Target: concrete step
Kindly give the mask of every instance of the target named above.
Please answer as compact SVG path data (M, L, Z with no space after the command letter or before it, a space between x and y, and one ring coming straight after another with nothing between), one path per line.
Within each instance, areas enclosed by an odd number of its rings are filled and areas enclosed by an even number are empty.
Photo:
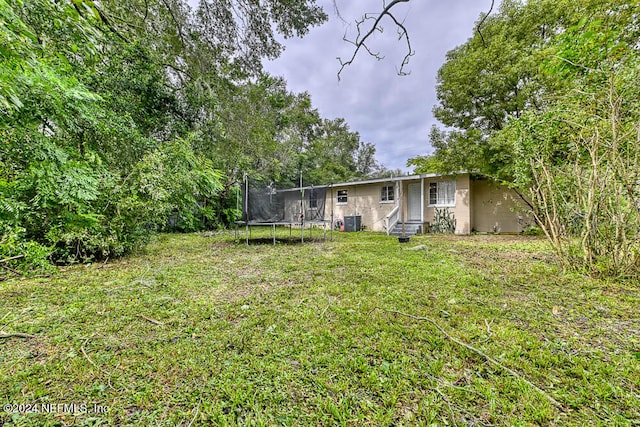
M422 224L410 223L404 223L404 234L407 236L411 236L422 232ZM390 235L397 236L402 236L402 223L397 223L391 231Z

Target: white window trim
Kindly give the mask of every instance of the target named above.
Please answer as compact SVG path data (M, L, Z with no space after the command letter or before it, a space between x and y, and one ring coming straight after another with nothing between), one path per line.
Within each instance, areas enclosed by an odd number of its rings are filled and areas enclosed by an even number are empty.
M346 197L347 197L347 201L345 202L340 202L339 199L340 196L337 193L336 196L336 206L344 206L348 205L348 198L349 200L348 190L338 190L339 193L339 191L343 191L347 192Z
M393 200L382 200L382 193L379 203L382 204L394 204L396 203L395 196L396 198L395 190L395 186L389 185L383 185L381 188L381 194L382 192L382 188L392 188L393 190Z
M456 206L456 202L457 184L455 180L448 180L446 181L437 181L434 183L438 184L444 182L452 182L453 184L453 203L449 203L439 204L438 203L434 204L428 203L427 207L441 208L439 207L450 207L452 208ZM429 186L429 191L427 195L427 197L429 201L429 203L431 198L430 195L430 188ZM430 182L429 185L433 183L434 182Z

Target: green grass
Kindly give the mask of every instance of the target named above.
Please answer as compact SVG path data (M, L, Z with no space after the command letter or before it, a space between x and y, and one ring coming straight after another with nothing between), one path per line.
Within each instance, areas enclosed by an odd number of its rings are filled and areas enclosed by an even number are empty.
M61 409L50 413L0 413L0 425L256 425L370 426L433 425L640 425L640 285L636 282L599 281L558 271L543 239L521 236L421 236L402 246L393 238L374 233L336 233L333 241L298 244L234 244L232 234L159 235L143 254L107 263L65 268L51 278L11 280L0 283L0 333L32 333L35 339L13 338L0 340L0 404L86 404L88 409L74 414ZM564 406L562 411L522 379L447 338L430 323L387 311L432 318L451 336L470 345L526 378ZM104 414L92 411L94 403L108 409ZM405 250L421 243L425 249Z

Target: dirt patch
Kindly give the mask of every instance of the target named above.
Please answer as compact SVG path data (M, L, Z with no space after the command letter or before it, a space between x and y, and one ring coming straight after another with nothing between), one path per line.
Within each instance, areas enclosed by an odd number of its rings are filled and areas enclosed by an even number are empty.
M455 236L442 239L452 244L450 252L459 255L469 267L473 268L495 270L512 273L524 272L535 263L542 263L550 265L555 265L554 254L544 248L545 241L539 238L533 238L526 236L480 235L472 236ZM524 249L520 248L525 244L533 242L540 243L540 250Z

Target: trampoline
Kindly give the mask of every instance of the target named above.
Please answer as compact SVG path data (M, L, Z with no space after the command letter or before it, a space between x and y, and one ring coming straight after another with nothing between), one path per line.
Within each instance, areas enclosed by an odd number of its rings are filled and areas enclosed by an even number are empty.
M309 230L310 237L314 228L322 228L323 240L326 240L327 228L332 232L333 214L332 208L329 218L325 218L327 191L332 190L332 186L303 186L301 177L299 187L291 188L271 182L250 179L246 176L242 191L242 219L236 222L236 241L239 241L240 227L245 229L245 241L247 245L252 237L251 227L270 227L272 231L272 241L275 245L277 241L276 227L289 227L289 238L293 240L293 230L300 228L300 242L304 243L305 237L305 229Z

